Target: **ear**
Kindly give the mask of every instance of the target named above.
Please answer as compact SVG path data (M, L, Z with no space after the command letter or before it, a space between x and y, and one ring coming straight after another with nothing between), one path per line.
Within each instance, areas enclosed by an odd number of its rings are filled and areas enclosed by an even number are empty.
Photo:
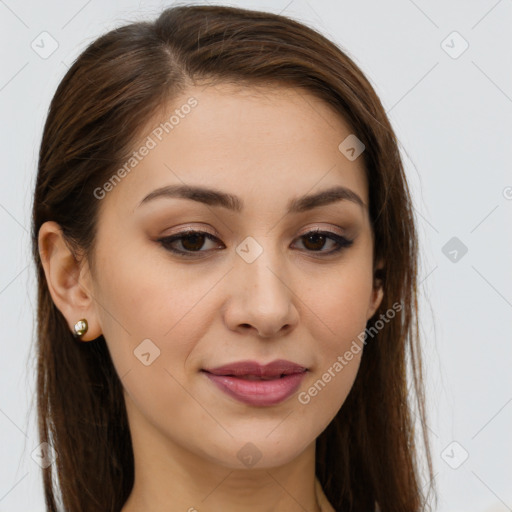
M367 320L369 320L375 313L379 307L382 301L384 292L383 290L382 273L384 266L384 262L381 258L374 267L373 282L374 282L369 304L367 315Z
M102 334L96 310L96 302L91 294L92 289L89 270L87 265L81 265L66 242L61 228L56 222L48 221L41 226L38 236L38 247L50 294L56 306L67 320L70 331L74 333L74 325L80 318L86 318L88 323L88 331L79 339L83 341L93 340Z

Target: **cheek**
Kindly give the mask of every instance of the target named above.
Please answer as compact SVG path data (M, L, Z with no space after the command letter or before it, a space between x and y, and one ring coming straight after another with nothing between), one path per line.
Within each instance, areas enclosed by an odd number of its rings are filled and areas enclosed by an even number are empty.
M210 425L208 416L187 391L189 387L187 361L190 365L189 356L199 340L205 337L208 327L213 321L214 308L209 307L211 299L208 294L218 280L217 276L206 275L200 278L190 279L190 274L176 271L175 267L151 264L141 256L137 259L125 257L115 265L106 265L100 293L105 308L101 313L102 327L116 371L129 398L127 406L133 403L132 412L136 417L140 415L156 426L168 425L171 412L173 418L190 416L190 420ZM174 421L175 428L180 429L180 421Z
M312 377L304 384L297 396L297 415L296 419L305 429L311 433L311 437L317 437L333 419L342 407L351 390L359 369L361 351L349 361L340 362L337 357L333 357L324 365L318 368Z
M313 421L313 417L333 418L343 404L351 389L358 372L363 349L361 333L365 331L369 303L372 291L371 267L370 259L363 256L345 261L335 268L331 267L324 275L317 275L306 280L300 296L308 298L304 301L311 310L311 314L305 309L303 313L309 316L309 329L315 342L316 366L309 380L305 383L302 394L297 397L302 409L303 421Z
M331 268L323 274L303 279L304 286L300 296L305 303L311 310L316 318L315 324L318 328L317 335L329 345L333 344L337 347L344 342L359 334L365 328L372 292L371 266L356 261L356 264L341 264L336 268Z
M317 297L314 302L319 318L313 320L315 327L312 331L312 337L315 341L316 364L297 397L300 419L306 428L318 436L326 425L334 418L344 403L356 379L364 347L361 335L366 325L367 297L357 288L329 286L329 299Z
M323 287L323 296L311 296L317 318L314 320L312 336L318 349L318 366L316 370L317 377L329 371L336 373L336 378L331 378L325 374L325 382L334 382L328 386L332 388L338 387L338 391L350 386L357 373L362 350L361 333L365 331L369 296L370 290L355 278L352 286L345 281L341 283L331 282ZM337 365L340 357L344 358L346 353L347 357L342 370Z
M136 251L125 249L123 253L110 251L109 256L101 261L102 274L97 294L101 305L99 312L104 329L109 338L130 338L133 342L147 338L163 339L173 335L182 325L197 326L197 318L191 322L195 310L201 307L202 300L215 285L219 277L215 274L199 269L192 275L190 270L183 272L176 264L167 260L157 248Z

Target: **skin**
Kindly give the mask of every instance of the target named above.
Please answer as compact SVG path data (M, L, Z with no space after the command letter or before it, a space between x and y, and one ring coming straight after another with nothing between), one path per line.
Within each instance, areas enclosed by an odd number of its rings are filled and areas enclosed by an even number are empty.
M319 511L314 485L315 440L342 407L357 374L362 350L306 405L298 401L298 393L308 390L350 347L381 303L383 291L374 279L373 240L368 210L368 190L362 157L350 162L337 147L353 131L329 106L308 93L285 88L235 88L226 84L204 87L192 86L169 106L169 113L193 96L199 103L102 201L93 265L74 259L54 221L43 224L39 236L40 251L52 298L72 329L78 319L86 317L90 328L81 341L90 341L103 334L123 385L135 457L135 486L122 512L159 511ZM263 364L280 358L303 365L309 370L297 393L278 405L262 407L243 404L222 392L199 370L249 358ZM137 206L148 193L164 185L183 184L205 186L237 195L244 204L241 214L188 199L161 197ZM363 207L346 199L296 214L286 214L287 201L306 194L313 194L337 185L345 186L362 198ZM187 227L210 232L219 240L172 245L178 249L200 247L194 258L181 258L162 246L158 238L178 233ZM309 242L301 237L315 228L344 236L354 243L334 254L325 255L337 246L332 239ZM160 355L147 367L134 356L134 350L147 337L160 349ZM248 264L235 250L250 235L264 250L256 260ZM262 456L258 463L249 469L236 455L250 441ZM144 140L152 128L167 118L160 112L144 130Z

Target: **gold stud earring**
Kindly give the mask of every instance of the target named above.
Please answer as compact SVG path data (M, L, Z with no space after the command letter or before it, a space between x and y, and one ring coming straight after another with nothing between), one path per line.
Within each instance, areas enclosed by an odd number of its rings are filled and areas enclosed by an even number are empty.
M78 321L74 326L74 336L77 338L81 337L82 335L86 333L88 329L88 325L87 320L84 318Z

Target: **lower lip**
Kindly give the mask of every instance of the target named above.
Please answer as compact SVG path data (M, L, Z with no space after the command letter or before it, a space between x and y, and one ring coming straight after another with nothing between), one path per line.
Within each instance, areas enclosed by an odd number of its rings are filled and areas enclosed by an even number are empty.
M248 380L231 376L222 376L204 372L207 376L217 387L230 396L244 403L255 406L271 406L282 402L295 393L306 373L306 371L300 373L288 375L277 379L269 380Z

